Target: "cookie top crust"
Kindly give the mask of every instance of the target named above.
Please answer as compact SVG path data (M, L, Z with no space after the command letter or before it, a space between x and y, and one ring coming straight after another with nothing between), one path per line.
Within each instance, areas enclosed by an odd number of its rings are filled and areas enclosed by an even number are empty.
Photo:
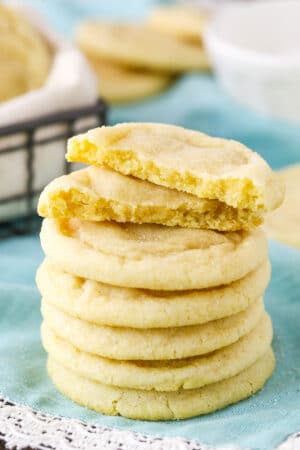
M121 225L113 222L102 222L98 223L94 222L82 221L75 218L61 224L61 230L65 235L76 239L97 251L100 251L106 254L138 259L151 255L158 256L168 256L194 250L201 252L209 251L218 248L220 253L220 258L223 252L234 251L247 237L248 232L243 232L221 233L210 230L192 229L177 227L168 227L152 224L141 224L139 225L126 223Z

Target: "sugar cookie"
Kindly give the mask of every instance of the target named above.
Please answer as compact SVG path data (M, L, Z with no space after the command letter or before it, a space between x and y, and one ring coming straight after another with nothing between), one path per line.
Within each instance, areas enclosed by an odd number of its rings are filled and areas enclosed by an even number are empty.
M180 389L195 389L236 375L251 365L265 354L271 343L272 337L272 325L269 316L265 313L256 327L249 333L241 338L233 344L215 351L207 355L184 359L161 361L123 361L104 358L80 351L67 341L57 336L44 322L41 329L43 345L48 354L61 364L79 375L101 383L121 387L147 390L166 391L176 391Z
M69 141L67 156L68 160L109 167L126 175L130 175L153 182L153 183L193 194L201 198L216 199L236 208L266 211L271 211L282 203L284 195L283 185L264 160L257 154L238 142L219 138L213 138L202 133L170 125L147 123L124 123L109 127L102 127L91 130L84 134L72 137Z
M42 296L49 303L58 309L73 317L100 325L120 327L145 328L165 328L200 324L235 314L247 308L253 301L262 296L270 278L270 265L267 260L257 269L247 275L242 279L225 286L208 290L170 292L121 288L77 277L62 271L46 259L37 272L37 284Z
M91 21L83 23L79 28L77 36L78 43L82 50L96 57L100 57L108 59L116 63L124 65L128 67L141 68L151 70L171 72L179 72L187 70L198 70L207 69L208 63L206 55L200 48L188 43L173 38L165 34L141 25L116 23L106 23L99 21Z
M163 90L171 83L172 77L166 74L162 74L154 72L142 70L131 69L127 67L119 65L103 58L95 57L86 54L87 57L97 77L99 95L110 103L114 104L136 100L153 95Z
M113 220L119 222L144 223L155 223L170 226L177 226L193 228L212 229L222 231L234 231L242 229L250 229L262 223L262 215L257 212L241 209L237 209L215 200L200 199L196 196L154 184L144 180L126 176L108 169L91 166L89 167L55 179L45 188L40 197L38 207L39 214L44 217L63 218L70 218L74 217L85 220L94 221Z
M272 238L295 247L300 248L300 164L285 168L279 171L278 174L281 180L285 183L286 189L286 193L284 202L279 209L266 217L266 228L267 234Z
M41 243L47 257L60 268L74 275L118 286L141 288L156 290L181 290L206 288L230 283L243 277L263 263L267 258L267 243L265 235L260 227L250 232L243 231L239 232L223 233L213 231L153 225L120 224L111 222L91 222L74 219L66 220L44 219L41 232Z
M51 358L48 359L48 372L57 388L65 395L81 405L86 406L99 412L111 415L121 415L128 418L144 420L169 420L182 419L212 412L251 396L260 389L271 375L275 366L275 360L273 352L270 348L257 362L237 375L219 382L202 387L198 389L182 390L175 392L160 392L130 389L121 388L105 385L82 377L67 369Z
M195 8L174 4L176 5L165 5L157 7L154 9L146 20L147 25L156 30L186 41L197 43L201 42L203 33L209 17L208 13L199 8Z
M46 80L50 69L51 61L51 51L47 44L39 33L19 14L5 5L1 4L0 7L0 64L1 68L0 75L0 101L5 101L11 98L42 86Z
M200 355L211 352L219 348L232 344L249 332L257 325L263 314L264 308L262 299L258 299L245 310L232 316L200 325L172 328L137 329L133 328L100 326L74 318L55 308L43 299L41 311L46 324L60 337L66 340L79 349L83 351L108 358L124 360L158 360L177 359Z

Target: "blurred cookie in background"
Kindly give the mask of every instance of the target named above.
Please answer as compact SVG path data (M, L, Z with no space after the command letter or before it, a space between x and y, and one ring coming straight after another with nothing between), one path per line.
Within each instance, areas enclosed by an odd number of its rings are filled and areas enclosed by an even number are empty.
M196 44L201 44L203 32L209 17L208 13L198 8L189 6L177 5L172 5L162 6L155 8L148 18L147 23L150 27L156 30L170 35L184 41Z
M37 31L19 14L5 5L0 4L0 102L39 88L44 84L48 76L50 70L52 57L50 48L47 43Z
M161 91L169 85L173 79L170 75L130 68L112 62L103 58L85 54L95 72L98 82L99 95L109 102L113 104L132 101L153 95Z
M207 57L199 47L189 43L185 42L152 29L146 26L135 24L113 23L104 22L100 20L96 21L93 20L82 23L78 29L77 34L77 40L81 49L85 52L94 56L104 58L116 63L128 67L168 73L175 73L187 71L191 71L204 70L208 68L208 64Z
M278 172L279 176L286 186L285 200L278 210L274 211L266 217L265 223L266 230L269 237L295 247L300 248L300 164L296 164L285 168Z
M170 36L187 44L192 45L201 52L203 61L206 61L206 67L209 68L209 61L203 43L202 38L206 24L209 20L209 13L202 8L202 9L186 5L181 5L176 4L172 5L168 5L155 8L146 21L147 25L152 29Z
M152 95L161 91L169 85L175 75L189 71L201 71L209 69L209 63L201 38L207 17L203 12L190 7L170 6L156 8L144 24L109 22L98 20L88 20L80 24L77 30L77 43L91 64L97 77L99 85L99 94L112 103L118 103L132 101Z

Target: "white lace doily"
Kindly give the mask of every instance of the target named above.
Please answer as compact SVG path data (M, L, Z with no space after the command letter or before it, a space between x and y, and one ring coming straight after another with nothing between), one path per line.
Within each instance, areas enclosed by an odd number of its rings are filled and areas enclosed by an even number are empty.
M28 407L16 404L4 399L0 399L0 448L12 450L32 449L41 450L122 450L239 450L235 447L218 447L218 449L193 441L187 441L180 438L164 438L110 428L94 424L87 424L76 420L53 416L36 411ZM278 447L278 450L300 450L300 433L296 433Z

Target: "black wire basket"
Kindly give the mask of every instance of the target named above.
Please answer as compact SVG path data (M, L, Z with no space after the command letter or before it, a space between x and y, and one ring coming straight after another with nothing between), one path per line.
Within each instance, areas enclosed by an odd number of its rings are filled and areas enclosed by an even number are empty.
M36 206L38 197L43 188L52 178L66 174L73 170L73 164L66 161L64 157L68 138L76 134L84 132L91 128L106 124L107 112L107 106L105 102L99 99L96 104L86 107L66 110L14 125L0 127L0 179L2 176L2 184L4 191L0 189L0 238L16 234L23 234L33 232L40 225L36 212ZM43 165L52 166L52 153L55 149L55 159L59 162L59 168L47 179L39 180L41 155L44 156ZM16 188L21 182L21 187ZM19 170L11 170L12 167ZM46 151L48 151L46 159Z

